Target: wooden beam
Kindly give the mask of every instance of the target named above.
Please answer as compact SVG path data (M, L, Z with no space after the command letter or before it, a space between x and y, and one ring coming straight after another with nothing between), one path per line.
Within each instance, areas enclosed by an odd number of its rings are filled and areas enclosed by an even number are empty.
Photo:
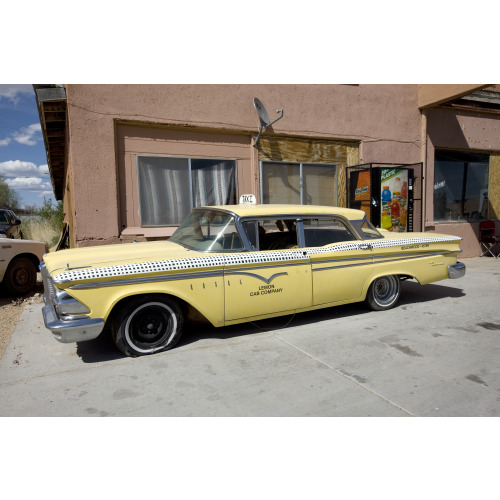
M53 112L44 111L46 112L44 114L45 122L65 122L66 117L66 113L61 111Z

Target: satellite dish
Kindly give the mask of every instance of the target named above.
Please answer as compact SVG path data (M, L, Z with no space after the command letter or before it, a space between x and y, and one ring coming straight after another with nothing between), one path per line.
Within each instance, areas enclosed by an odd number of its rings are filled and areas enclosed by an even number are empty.
M265 127L269 126L270 122L270 120L267 112L264 106L261 101L257 98L253 98L253 103L261 122L262 122L264 127Z
M260 100L256 96L253 100L253 103L259 117L260 124L259 125L259 131L258 135L255 140L254 147L258 148L258 142L259 144L260 137L264 130L282 118L284 113L282 109L277 109L276 112L281 115L278 118L271 122L269 118L268 114L264 106Z

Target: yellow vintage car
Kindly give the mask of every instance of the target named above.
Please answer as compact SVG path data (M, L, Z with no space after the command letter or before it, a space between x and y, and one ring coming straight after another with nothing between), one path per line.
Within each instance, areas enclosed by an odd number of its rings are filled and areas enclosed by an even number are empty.
M461 237L431 233L393 233L375 228L360 210L320 206L239 204L195 208L169 240L65 250L45 255L41 269L45 292L43 313L46 326L60 342L78 342L96 338L103 331L110 331L118 348L127 356L140 356L172 348L179 341L185 320L205 320L218 327L365 300L373 310L387 310L396 304L400 295L400 281L414 278L422 285L449 278L459 278L465 274L465 265L457 262Z

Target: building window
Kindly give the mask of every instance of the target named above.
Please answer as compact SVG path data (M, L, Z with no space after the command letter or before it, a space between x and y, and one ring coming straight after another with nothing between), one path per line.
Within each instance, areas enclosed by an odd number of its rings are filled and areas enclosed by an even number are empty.
M261 195L262 203L316 205L337 206L337 166L326 164L286 163L261 162Z
M488 217L488 187L489 165L489 155L483 154L466 153L442 150L436 150L434 168L434 218L435 222L468 220Z
M176 226L187 216L194 207L232 204L236 203L236 160L182 158L151 156L139 156L137 160L141 227L168 226Z

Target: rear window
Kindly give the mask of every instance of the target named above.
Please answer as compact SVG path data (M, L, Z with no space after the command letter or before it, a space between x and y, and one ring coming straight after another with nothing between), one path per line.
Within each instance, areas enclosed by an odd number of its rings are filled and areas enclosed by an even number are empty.
M350 221L352 225L363 239L383 239L383 237L373 225L365 217L364 219L355 221Z

